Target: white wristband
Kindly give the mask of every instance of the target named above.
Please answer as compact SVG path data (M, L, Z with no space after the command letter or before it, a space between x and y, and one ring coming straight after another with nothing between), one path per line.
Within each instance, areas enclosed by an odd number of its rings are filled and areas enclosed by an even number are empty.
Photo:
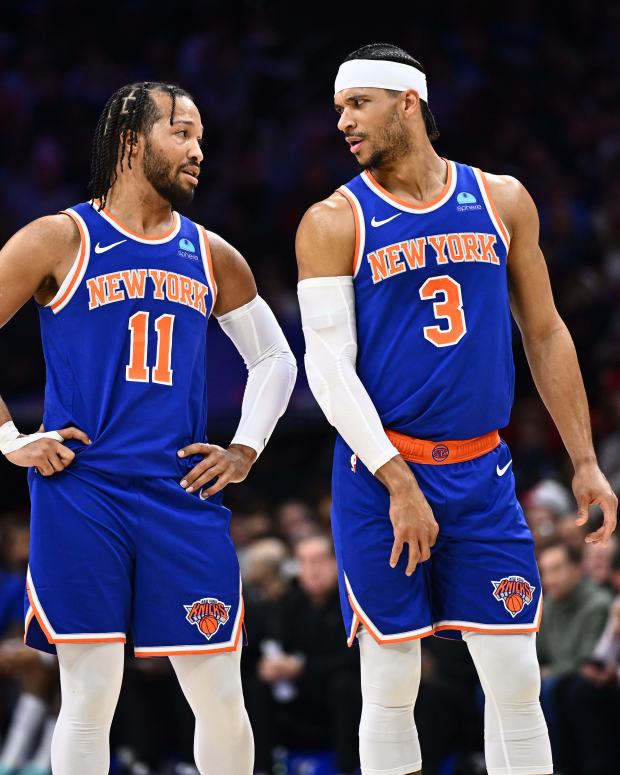
M42 438L51 438L61 442L65 441L57 431L52 431L23 435L20 434L13 421L9 421L0 426L0 453L6 455L19 449Z

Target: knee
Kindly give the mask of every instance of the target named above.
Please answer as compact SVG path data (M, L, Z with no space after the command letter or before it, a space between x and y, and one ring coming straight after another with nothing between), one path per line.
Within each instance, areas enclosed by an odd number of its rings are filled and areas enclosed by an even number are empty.
M394 645L379 645L365 636L365 640L360 640L361 656L361 684L364 703L371 703L388 708L400 708L414 705L420 684L420 644L416 642Z
M517 704L538 702L541 688L540 670L537 659L534 638L528 635L477 635L478 640L467 639L485 694L492 693L495 701L501 704Z

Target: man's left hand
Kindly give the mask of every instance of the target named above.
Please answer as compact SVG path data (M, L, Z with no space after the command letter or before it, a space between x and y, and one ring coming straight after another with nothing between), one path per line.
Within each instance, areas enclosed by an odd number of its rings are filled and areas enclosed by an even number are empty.
M186 474L180 484L188 493L195 492L217 476L217 480L210 488L201 490L200 497L205 499L222 490L227 484L241 482L246 478L252 465L256 459L257 455L256 451L250 447L238 444L232 444L226 449L214 444L194 443L179 450L177 454L183 458L193 455L202 455L203 459Z
M573 492L578 506L578 517L575 524L582 526L586 524L588 519L588 509L590 505L598 505L602 510L604 522L599 529L587 535L585 539L586 543L600 543L605 547L617 524L617 516L618 500L609 483L597 464L593 462L579 466L576 470L572 483Z

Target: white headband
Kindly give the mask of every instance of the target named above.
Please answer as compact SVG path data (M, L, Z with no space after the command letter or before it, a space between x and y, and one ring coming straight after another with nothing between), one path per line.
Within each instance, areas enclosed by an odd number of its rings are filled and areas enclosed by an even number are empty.
M405 91L411 88L417 91L421 99L428 102L428 94L426 76L415 67L401 63L382 60L355 59L345 62L340 67L335 82L335 94L345 89L357 87L382 88L398 91Z

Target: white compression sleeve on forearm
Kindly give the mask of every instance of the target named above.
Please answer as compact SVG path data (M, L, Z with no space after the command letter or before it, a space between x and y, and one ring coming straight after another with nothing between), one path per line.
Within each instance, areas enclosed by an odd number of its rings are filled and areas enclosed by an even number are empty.
M297 286L306 346L305 364L309 384L313 394L329 421L372 473L399 453L386 436L377 411L356 372L357 342L353 278L349 276L314 278L303 280Z
M278 420L286 409L296 378L297 370L295 358L271 309L260 296L256 296L252 301L219 317L218 321L222 329L231 340L243 358L248 370L248 378L243 398L241 420L231 443L246 445L252 448L260 455L273 431Z

